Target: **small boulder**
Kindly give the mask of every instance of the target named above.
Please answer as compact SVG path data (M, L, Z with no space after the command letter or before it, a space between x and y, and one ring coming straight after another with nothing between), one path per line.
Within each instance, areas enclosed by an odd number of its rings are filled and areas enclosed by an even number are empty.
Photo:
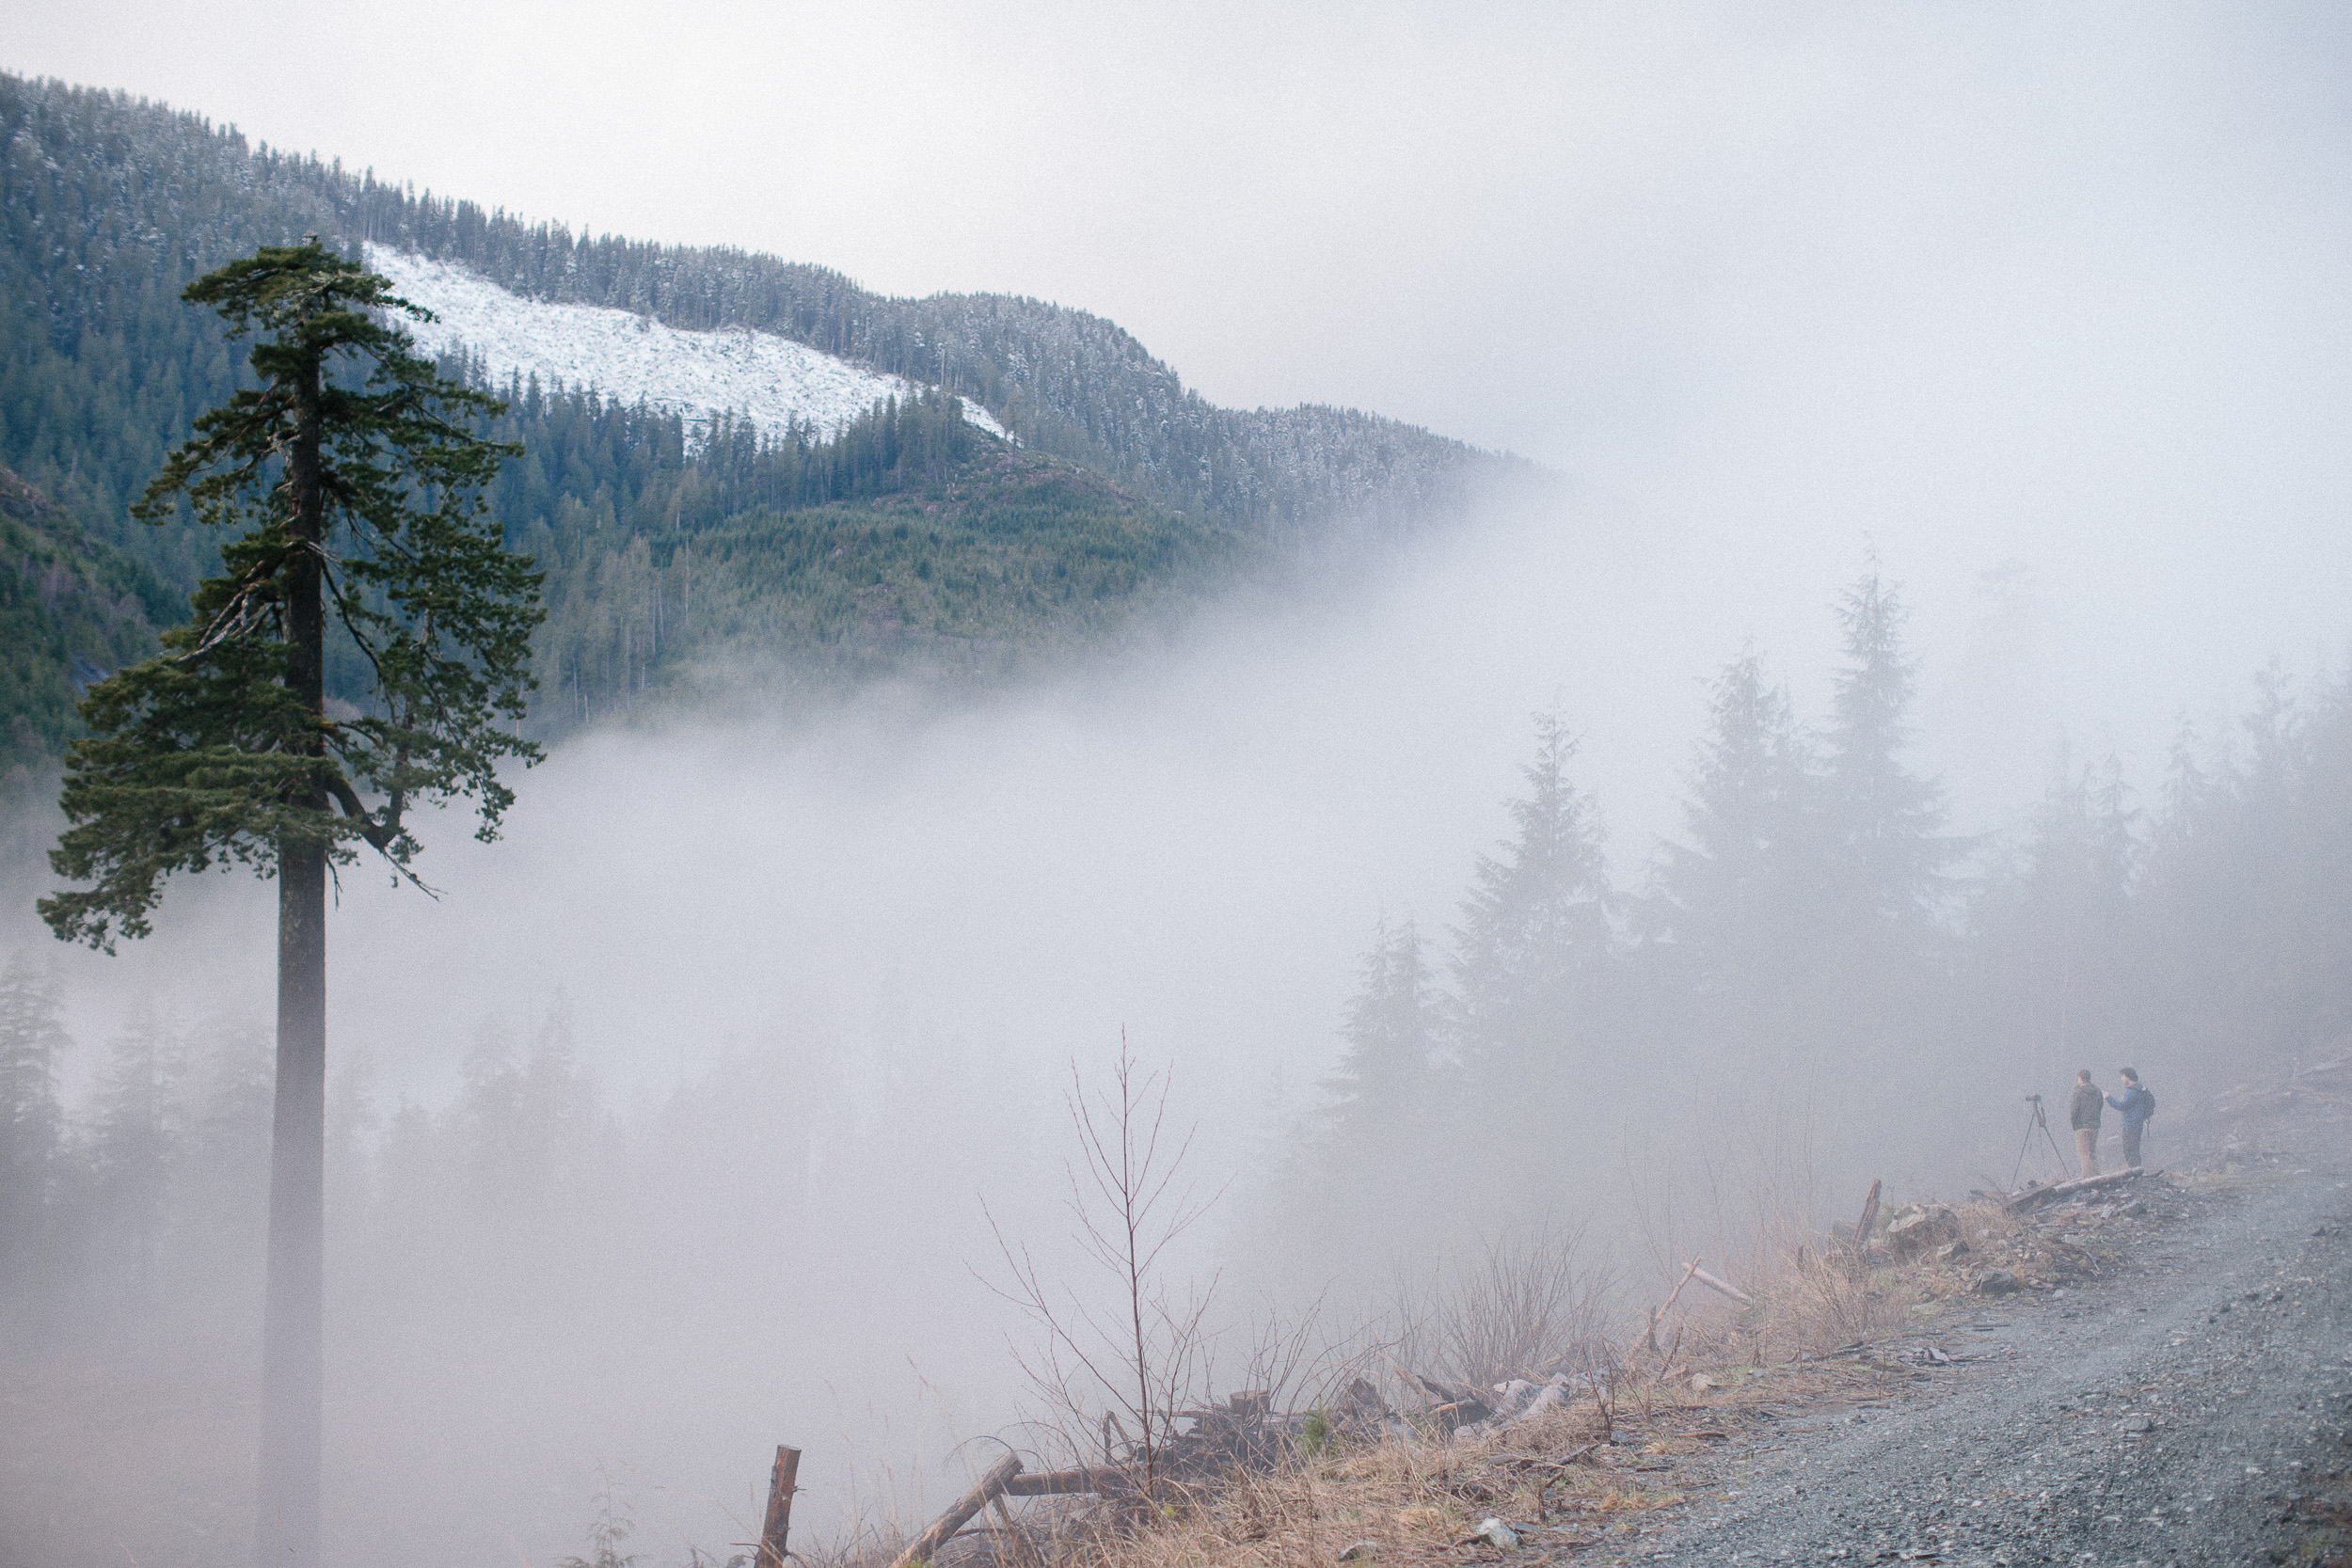
M1514 1416L1508 1418L1511 1424L1529 1419L1549 1411L1564 1407L1568 1402L1569 1397L1565 1387L1559 1384L1549 1384L1539 1389L1524 1407Z
M1507 1416L1518 1413L1536 1396L1539 1386L1525 1379L1514 1379L1492 1386L1499 1400L1489 1402L1495 1405L1496 1414Z
M1692 1392L1704 1393L1717 1388L1720 1385L1712 1378L1702 1373L1693 1375L1689 1382Z
M1956 1239L1938 1247L1932 1256L1938 1263L1949 1263L1965 1257L1972 1251L1965 1239Z
M1945 1205L1911 1205L1899 1212L1885 1228L1885 1241L1890 1253L1899 1258L1913 1256L1930 1247L1958 1238L1960 1227L1956 1213Z
M1503 1549L1514 1549L1519 1544L1517 1531L1497 1516L1488 1516L1481 1522L1473 1537Z
M1351 1544L1338 1554L1338 1560L1343 1563L1363 1560L1373 1558L1379 1552L1380 1544L1377 1541L1367 1539Z
M2022 1287L2017 1275L2006 1270L1995 1269L1988 1271L1975 1282L1973 1289L1976 1293L1991 1296L2005 1296L2017 1293Z

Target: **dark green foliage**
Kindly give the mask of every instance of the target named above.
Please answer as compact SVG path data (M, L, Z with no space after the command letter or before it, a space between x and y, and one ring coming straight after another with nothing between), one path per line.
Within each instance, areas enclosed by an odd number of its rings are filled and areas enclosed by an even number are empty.
M0 646L9 651L0 669L0 770L54 756L81 727L74 710L80 688L154 650L154 626L179 617L168 588L124 553L95 541L36 489L0 467Z
M313 186L294 160L250 150L241 136L127 97L0 75L0 460L53 498L103 541L122 547L184 593L215 564L211 543L194 529L135 527L128 508L198 415L251 380L218 320L180 301L182 288L228 259L323 228Z
M216 307L237 331L262 334L250 357L260 384L199 418L134 509L144 518L167 518L183 500L199 525L232 535L221 550L224 571L199 585L190 622L164 633L164 653L95 684L80 710L93 734L72 745L61 804L71 823L52 861L60 875L97 885L43 898L40 911L60 937L109 948L115 934L144 936L164 878L228 860L270 868L287 839L326 846L340 860L364 840L404 867L417 847L403 819L410 801L472 797L489 838L512 795L496 773L501 758L534 759L537 750L511 732L523 715L538 574L504 548L475 491L515 450L478 439L466 421L499 411L495 401L438 377L380 317L404 307L378 278L312 244L264 248L191 285L189 300ZM321 697L321 594L364 669L360 705L330 715Z
M1524 467L1350 409L1234 412L1208 406L1120 329L1082 312L999 295L884 299L829 271L741 253L582 237L261 147L197 117L124 96L0 74L0 460L43 489L98 542L118 546L183 594L218 567L216 542L187 519L134 527L128 506L198 414L254 383L216 321L180 304L181 287L229 259L314 231L349 255L371 240L461 262L526 295L634 309L681 327L763 327L977 399L1020 432L1023 460L1053 456L1102 477L1033 518L1015 562L999 562L993 524L973 546L987 570L946 558L914 569L940 579L938 624L1033 650L1115 629L1131 610L1206 586L1223 567L1266 558L1271 544L1350 515L1380 528L1416 525L1466 483ZM543 647L542 680L580 699L550 705L538 734L622 706L692 643L682 580L668 569L665 538L834 505L918 492L945 506L957 465L996 465L996 443L946 416L937 397L874 412L834 441L737 424L689 432L679 420L562 389L517 387L491 436L529 448L487 490L507 539L558 574L549 600L566 633ZM960 663L963 644L867 635L910 620L850 610L822 574L804 582L735 580L730 631L752 647L700 649L870 673ZM349 648L329 650L328 691L356 703L368 673ZM47 745L61 721L24 709ZM1000 580L1017 590L1015 603L981 603ZM1002 667L1010 649L990 647L976 665ZM1065 531L1077 555L1049 564ZM1118 582L1132 578L1140 599L1122 606ZM813 626L825 633L813 646L790 641ZM1091 602L1083 616L1043 607Z
M765 657L799 671L854 678L888 673L991 676L1018 667L1026 656L1114 638L1156 606L1189 601L1269 562L1268 546L1233 529L1169 513L1073 464L1008 447L963 423L950 400L935 394L879 406L824 443L795 428L771 443L747 428L723 424L690 462L678 420L577 396L550 398L528 387L510 388L512 412L492 428L527 447L486 492L513 544L546 567L548 617L537 641L539 734L553 734L629 706L704 656L728 654Z
M1207 404L1115 324L1066 308L1001 295L940 295L915 301L871 294L833 270L728 249L665 246L610 235L594 238L344 171L340 166L261 149L194 116L119 95L0 75L0 133L9 139L5 179L7 316L0 319L0 456L84 515L119 516L122 506L197 411L216 402L238 374L215 330L175 320L173 294L200 271L257 246L314 231L348 247L369 240L462 263L523 295L634 309L678 327L754 326L972 397L1008 421L1031 450L1077 460L1160 504L1252 531L1305 529L1345 510L1396 524L1415 519L1471 478L1524 467L1395 422L1345 408L1229 411ZM202 564L164 575L191 582Z

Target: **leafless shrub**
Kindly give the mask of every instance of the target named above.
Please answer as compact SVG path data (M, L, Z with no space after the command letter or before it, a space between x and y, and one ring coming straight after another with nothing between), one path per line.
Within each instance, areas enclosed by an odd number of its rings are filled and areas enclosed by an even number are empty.
M1107 1301L1087 1295L1067 1282L1049 1284L1026 1246L1013 1243L989 1216L1010 1280L993 1287L1043 1330L1042 1348L1020 1354L1023 1371L1047 1405L1065 1446L1079 1458L1096 1442L1103 1461L1134 1466L1145 1499L1159 1497L1161 1458L1175 1436L1180 1412L1206 1397L1206 1321L1216 1283L1177 1290L1157 1272L1164 1253L1209 1207L1179 1183L1192 1134L1168 1126L1168 1075L1142 1069L1123 1035L1104 1086L1091 1090L1073 1063L1066 1104L1081 1157L1066 1165L1073 1237L1084 1257L1113 1283Z
M1591 1357L1605 1341L1612 1280L1607 1269L1583 1267L1578 1256L1581 1232L1547 1227L1528 1235L1490 1238L1468 1265L1420 1289L1401 1291L1396 1315L1402 1361L1479 1389L1502 1380L1556 1371Z

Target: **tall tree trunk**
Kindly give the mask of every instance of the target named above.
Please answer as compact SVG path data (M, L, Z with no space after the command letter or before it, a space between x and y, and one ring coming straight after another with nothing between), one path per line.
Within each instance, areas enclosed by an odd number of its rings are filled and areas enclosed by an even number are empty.
M323 1307L325 1089L325 847L314 840L288 838L278 848L280 888L277 1064L264 1323L260 1523L257 1558L267 1568L314 1568L319 1560L323 1382Z
M320 1479L323 1440L323 1315L326 840L297 830L282 834L276 850L280 886L277 1069L264 1321L261 1509L257 1556L263 1568L316 1568L320 1559ZM282 575L288 610L286 684L324 723L324 606L319 555L295 555ZM315 360L294 377L294 436L286 455L290 532L312 545L325 538L320 465L319 368ZM321 781L294 802L324 815L329 804ZM303 743L304 751L323 756L325 733L315 730Z

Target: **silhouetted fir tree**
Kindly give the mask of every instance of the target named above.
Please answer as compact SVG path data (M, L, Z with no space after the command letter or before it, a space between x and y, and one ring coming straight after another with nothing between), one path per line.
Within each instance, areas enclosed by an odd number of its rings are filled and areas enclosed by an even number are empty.
M1412 920L1382 917L1359 962L1356 988L1343 1007L1340 1031L1345 1047L1333 1072L1320 1085L1325 1100L1288 1130L1285 1148L1244 1225L1258 1240L1286 1233L1281 1269L1303 1277L1340 1277L1413 1248L1441 1229L1439 1218L1454 1189L1447 1169L1461 1085L1441 1057L1447 1051L1446 999L1438 984L1435 955Z
M2315 1060L2331 1046L2352 1048L2352 663L2347 663L2316 691L2307 724L2303 759L2305 778L2296 818L2302 832L2292 861L2300 882L2297 905L2289 916L2298 935L2299 977L2308 989L2299 1007L2304 1060Z
M57 1059L72 1044L61 1020L62 987L54 971L38 965L22 951L11 953L0 977L0 1301L17 1306L33 1281L31 1275L41 1258L60 1156L61 1115L56 1084Z
M1941 832L1945 813L1941 785L1910 770L1902 759L1916 736L1910 716L1916 673L1900 635L1908 611L1874 562L1843 596L1837 611L1844 637L1845 663L1836 675L1831 721L1824 736L1823 803L1827 894L1848 940L1867 943L1874 961L1919 944L1950 889L1945 873L1961 847Z
M1468 1050L1492 1052L1530 1031L1559 1024L1573 1008L1573 997L1611 958L1613 941L1606 869L1591 802L1569 780L1565 767L1578 748L1559 714L1537 715L1535 758L1522 769L1530 793L1508 803L1516 833L1501 846L1501 856L1479 855L1454 933L1454 988Z
M72 746L60 804L70 822L51 861L64 879L95 884L45 896L39 909L58 937L110 951L118 936L142 937L169 876L243 863L279 883L278 1053L263 1367L261 1540L286 1568L311 1568L317 1560L321 1429L326 894L328 867L372 847L402 876L417 849L406 813L416 803L470 798L480 808L479 837L493 838L512 794L498 767L539 755L513 732L524 714L539 573L505 549L475 494L511 450L480 439L469 425L499 411L495 400L438 377L386 314L425 315L313 239L298 246L266 246L190 284L185 298L218 309L236 333L262 335L249 357L259 384L199 418L133 510L162 521L186 504L200 524L226 531L222 574L199 585L191 622L164 633L165 653L96 682L80 709L91 734ZM349 710L330 715L326 699L330 623L366 673Z
M534 1177L525 1166L528 1141L523 1134L526 1068L507 1029L493 1020L483 1021L465 1061L459 1096L443 1119L448 1137L458 1146L458 1168L464 1172L466 1197L477 1213L493 1213Z
M271 1041L266 1031L248 1023L215 1019L192 1032L189 1050L191 1087L184 1154L172 1203L179 1215L174 1256L183 1277L173 1288L218 1310L233 1304L233 1321L242 1324L264 1260L274 1084Z
M2159 794L2159 810L2152 834L2152 853L2161 859L2195 832L2197 819L2207 802L2212 781L2198 760L2198 736L2194 722L2183 715L2169 748Z
M326 1211L330 1217L341 1213L349 1221L360 1220L373 1206L376 1196L369 1178L368 1141L384 1122L375 1105L373 1061L368 1053L361 1051L347 1054L328 1084L326 1137Z
M1441 1047L1441 1004L1429 954L1413 920L1392 922L1383 917L1360 963L1358 989L1346 1006L1343 1032L1347 1047L1338 1069L1327 1085L1330 1140L1344 1158L1360 1152L1413 1149L1427 1138L1436 1057Z
M2236 1057L2312 1059L2352 1037L2352 999L2343 965L2352 955L2352 906L2343 878L2352 871L2352 832L2344 813L2352 797L2352 676L2320 681L2308 703L2296 701L2284 673L2275 665L2256 675L2256 703L2241 721L2242 753L2216 769L2181 821L2163 823L2149 867L2147 901L2160 1015L2153 1024Z
M1533 1216L1543 1212L1544 1194L1592 1173L1578 1164L1599 1148L1573 1146L1570 1133L1587 1115L1608 1121L1615 1116L1630 1047L1614 1013L1613 900L1593 804L1566 774L1577 744L1557 714L1537 717L1535 757L1523 770L1529 791L1509 804L1516 832L1496 855L1478 856L1454 934L1453 1037L1464 1064L1437 1143L1445 1152L1433 1178L1441 1196L1456 1202L1506 1202ZM1503 1104L1534 1109L1506 1139L1495 1136L1494 1116Z
M1813 838L1818 815L1813 760L1784 688L1768 683L1758 657L1751 650L1721 670L1712 686L1707 733L1701 737L1682 810L1685 842L1665 844L1654 880L1661 908L1650 912L1677 950L1677 973L1702 992L1749 995L1761 984L1787 977L1806 939L1808 920L1818 919L1821 898Z
M598 1161L610 1152L609 1131L596 1112L595 1087L579 1057L573 1013L568 999L560 993L533 1032L528 1050L520 1053L503 1026L485 1021L466 1064L463 1089L446 1119L448 1132L460 1147L469 1206L476 1219L493 1230L522 1231L543 1228L559 1211L577 1205L594 1186Z
M157 1305L157 1273L175 1177L186 1151L187 1121L184 1093L184 1051L148 1001L109 1041L107 1063L94 1099L85 1154L91 1183L90 1198L100 1219L95 1234L101 1239L101 1272L108 1286L106 1297L118 1310L132 1315L151 1312Z
M1979 901L1974 919L1979 995L1991 1010L1983 1025L1987 1038L2027 1082L2060 1082L2081 1064L2113 1062L2132 1036L2133 882L2140 849L2119 760L2111 756L2100 765L2078 767L2062 757L2011 870L1993 879Z

